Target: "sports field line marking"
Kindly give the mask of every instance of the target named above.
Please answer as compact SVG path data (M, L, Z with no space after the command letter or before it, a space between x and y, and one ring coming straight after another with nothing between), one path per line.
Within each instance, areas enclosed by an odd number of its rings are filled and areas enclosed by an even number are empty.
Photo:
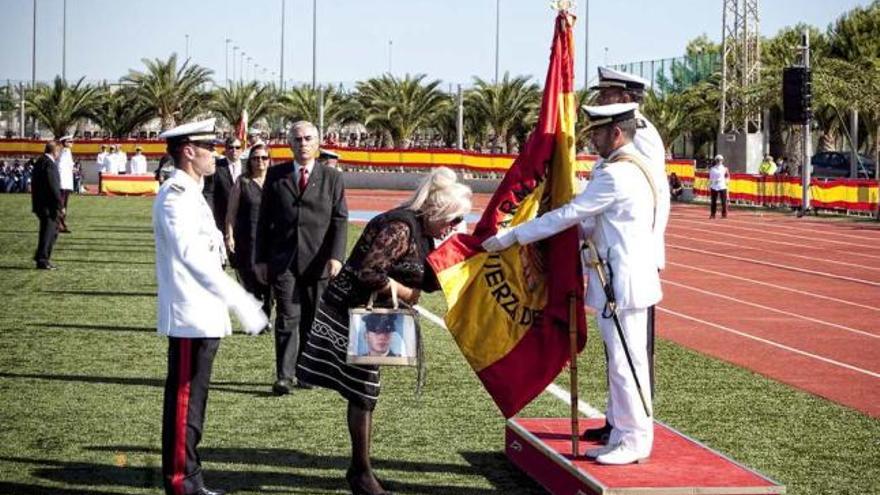
M544 390L568 405L571 404L569 393L554 383L552 383ZM589 418L600 418L605 416L589 404L581 400L578 400L578 410L584 415ZM424 308L419 305L415 305L414 308L425 317L442 328L449 331L443 319Z
M817 230L816 228L811 229L806 227L806 225L812 225L818 227L831 227L832 229L839 230L840 223L830 222L813 222L801 223L801 227L792 226L789 222L793 219L786 217L787 222L783 223L783 221L775 220L771 214L766 217L758 215L761 221L771 225L775 228L784 229L805 234L815 234ZM851 234L846 232L835 231L833 235L836 237L844 237L856 240L867 241L876 240L862 235ZM727 223L733 223L747 225L754 225L754 223L749 221L741 220L737 217L732 219L728 216ZM880 234L880 230L873 230L867 229L866 233ZM852 224L843 224L847 226Z
M852 247L857 247L872 250L876 247L872 245L854 243L845 241L840 241L832 239L822 239L821 242L842 245ZM810 236L791 234L779 232L773 232L770 234L774 235L798 239L808 241L816 242L816 236ZM733 226L729 226L728 229L733 229L751 232L757 232L766 235L768 234L767 230ZM702 220L685 218L681 218L679 221L694 223L705 226L708 224L715 225L707 220ZM724 219L719 222L724 222Z
M658 306L657 310L695 322L726 332L759 342L807 357L863 374L880 379L880 374L838 361L811 353L766 339L749 334L729 327L690 316Z
M873 286L880 287L880 282L876 282L824 272L811 270L792 266L767 262L759 260L731 255L672 244L667 244L668 247L714 256L726 258L775 268L782 269L824 277Z
M793 288L738 276L727 273L695 267L691 265L668 261L666 265L676 266L687 269L711 274L755 284L817 298L843 304L880 312L880 307L870 306L854 302L832 297L801 290Z
M817 246L806 245L803 243L799 243L766 239L759 235L754 237L741 234L736 234L725 232L713 231L713 235L719 235L741 239L753 240L765 244L776 244L786 246L791 246L803 249L804 248L822 250L828 249ZM880 255L875 255L859 252L847 251L843 253L849 256L853 256L875 260L880 260ZM687 227L675 223L672 227L678 230L688 230L700 232L705 232L705 228Z
M727 242L682 235L666 232L666 238L672 237L681 238L690 241L718 244L731 247L735 247L771 253L779 255L805 259L812 261L816 261L823 262L856 268L864 270L880 271L880 267L873 267L862 264L851 263L812 256L802 255L766 249ZM800 247L804 247L793 243L773 242ZM730 236L742 239L742 236L737 236L734 234L725 234ZM685 228L682 230L694 230L699 231L699 229L693 229ZM723 234L715 231L714 235ZM774 241L765 241L769 243Z
M836 328L868 337L873 338L880 339L880 335L871 333L842 325L798 314L759 304L713 292L700 289L684 284L664 279L662 283L673 285L684 289L693 291L710 296L719 298L762 309L766 311L782 314L796 318L806 320L815 323Z

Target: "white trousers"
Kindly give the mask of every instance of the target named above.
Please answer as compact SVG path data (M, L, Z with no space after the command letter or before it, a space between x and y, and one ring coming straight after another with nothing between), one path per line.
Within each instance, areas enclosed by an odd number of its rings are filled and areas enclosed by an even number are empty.
M623 443L643 456L649 456L653 442L653 419L645 414L633 374L629 367L617 330L611 318L603 318L599 311L596 319L608 352L608 370L609 394L606 415L613 428L609 442L613 444ZM649 409L653 411L649 377L647 349L647 309L618 310L628 349Z

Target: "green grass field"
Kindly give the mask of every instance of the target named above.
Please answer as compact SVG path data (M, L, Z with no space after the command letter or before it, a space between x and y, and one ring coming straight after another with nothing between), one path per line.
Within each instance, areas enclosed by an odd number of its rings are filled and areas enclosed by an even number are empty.
M149 198L72 197L69 216L73 234L60 237L53 259L60 271L34 271L31 259L36 242L36 219L29 211L28 196L0 194L0 494L160 494L160 435L166 340L155 334L155 284ZM656 418L788 486L789 494L880 494L880 421L667 342L659 342ZM268 393L274 374L273 337L236 335L224 340L216 360L202 451L207 483L243 494L274 493L320 494L347 493L343 475L349 457L344 402L334 391L298 391L281 399ZM446 332L423 319L428 359L428 385L420 398L415 398L413 369L383 369L383 394L376 412L373 456L379 473L399 494L535 494L544 492L508 462L503 454L503 420ZM604 373L599 334L591 331L588 348L581 358L581 397L600 409L604 401ZM566 416L569 407L546 394L527 407L522 416ZM444 305L441 295L423 297L422 305L442 315ZM360 229L351 226L350 246Z

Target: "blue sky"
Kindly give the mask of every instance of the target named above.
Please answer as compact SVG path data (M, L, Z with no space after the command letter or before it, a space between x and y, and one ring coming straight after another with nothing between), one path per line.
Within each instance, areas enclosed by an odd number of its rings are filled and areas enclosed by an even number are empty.
M188 33L190 57L197 63L213 69L217 81L226 79L226 38L237 45L266 70L267 79L280 68L281 0L67 0L67 77L114 81L132 69L142 69L141 58L165 58L173 52L184 55ZM317 0L318 82L350 83L383 73L391 67L393 74L425 73L448 84L470 84L474 75L490 81L494 77L496 0ZM714 40L720 41L722 0L592 0L589 4L589 60L591 78L598 63L610 64L680 56L687 41L704 33ZM501 28L500 71L533 76L543 82L554 17L547 0L501 0ZM0 23L0 80L31 80L32 0L0 0L3 14ZM840 0L761 0L761 32L771 36L783 27L803 22L825 29L839 15L868 1ZM286 0L285 79L312 81L312 0ZM36 79L47 80L62 72L62 0L37 0ZM584 84L584 0L578 1L579 22L576 27L576 85Z

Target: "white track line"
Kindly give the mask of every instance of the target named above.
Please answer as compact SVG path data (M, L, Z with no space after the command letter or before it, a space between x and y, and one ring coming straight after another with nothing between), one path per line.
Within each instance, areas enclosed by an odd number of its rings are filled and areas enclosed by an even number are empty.
M699 319L658 306L657 310L685 319L723 331L766 344L774 347L840 367L876 378L880 379L880 373L867 370L835 360L817 355L766 339L749 334L729 327Z
M544 390L568 405L572 404L569 393L554 383L552 383ZM578 410L584 415L589 418L600 418L605 416L589 404L581 400L578 400ZM419 305L413 307L425 317L442 328L449 331L443 319L427 310Z
M856 247L871 250L877 248L874 245L860 244L844 241L840 241L832 239L822 239L820 242L835 244L851 247ZM808 241L816 242L816 237L783 233L779 232L772 232L773 235L798 239ZM756 232L762 234L762 241L768 233L766 229L760 229L741 227L731 226L727 228L751 232ZM711 224L706 220L699 220L682 218L680 221L698 224L704 226ZM720 220L723 225L724 220ZM716 225L713 221L712 225Z
M880 267L874 267L861 264L851 263L813 256L795 254L782 251L777 251L727 242L701 238L697 238L690 236L666 232L666 238L672 237L692 241L708 243L753 250L809 260L816 262L823 262L856 268L862 270L880 271ZM803 248L804 246L791 243L774 242L798 247ZM733 234L728 234L741 240L743 236L737 236ZM713 235L722 234L714 231ZM682 229L685 230L699 230L697 229ZM774 241L762 241L761 242L772 242ZM817 248L821 251L828 251Z
M765 217L758 215L759 220L768 224L772 224L773 228L778 228L806 234L810 233L817 234L817 229L811 229L803 226L799 227L793 226L788 222L784 223L773 219L771 215ZM851 238L855 240L868 241L875 240L863 235L852 234L844 232L833 232L834 237L842 237ZM842 225L854 225L852 224L844 224L836 222L812 222L808 224L818 227L829 227L836 228ZM748 225L754 225L754 223L744 220L740 220L738 216L732 219L728 216L727 223L732 223ZM880 230L870 229L866 229L866 233L876 234L880 234Z
M777 313L823 325L836 328L871 338L880 339L880 335L871 333L853 328L791 312L755 303L713 292L700 289L684 284L663 279L663 283L711 296L758 308L770 312Z
M880 282L877 282L839 275L825 272L810 270L802 268L757 260L752 258L748 258L709 251L672 244L667 243L667 247L719 257L731 259L766 266L773 268L782 269L845 281L880 287Z
M798 294L856 307L880 312L880 307L870 306L854 302L810 292L762 281L738 276L727 273L700 268L691 265L667 261L667 265L680 267L686 269L702 272L755 284L791 292Z

